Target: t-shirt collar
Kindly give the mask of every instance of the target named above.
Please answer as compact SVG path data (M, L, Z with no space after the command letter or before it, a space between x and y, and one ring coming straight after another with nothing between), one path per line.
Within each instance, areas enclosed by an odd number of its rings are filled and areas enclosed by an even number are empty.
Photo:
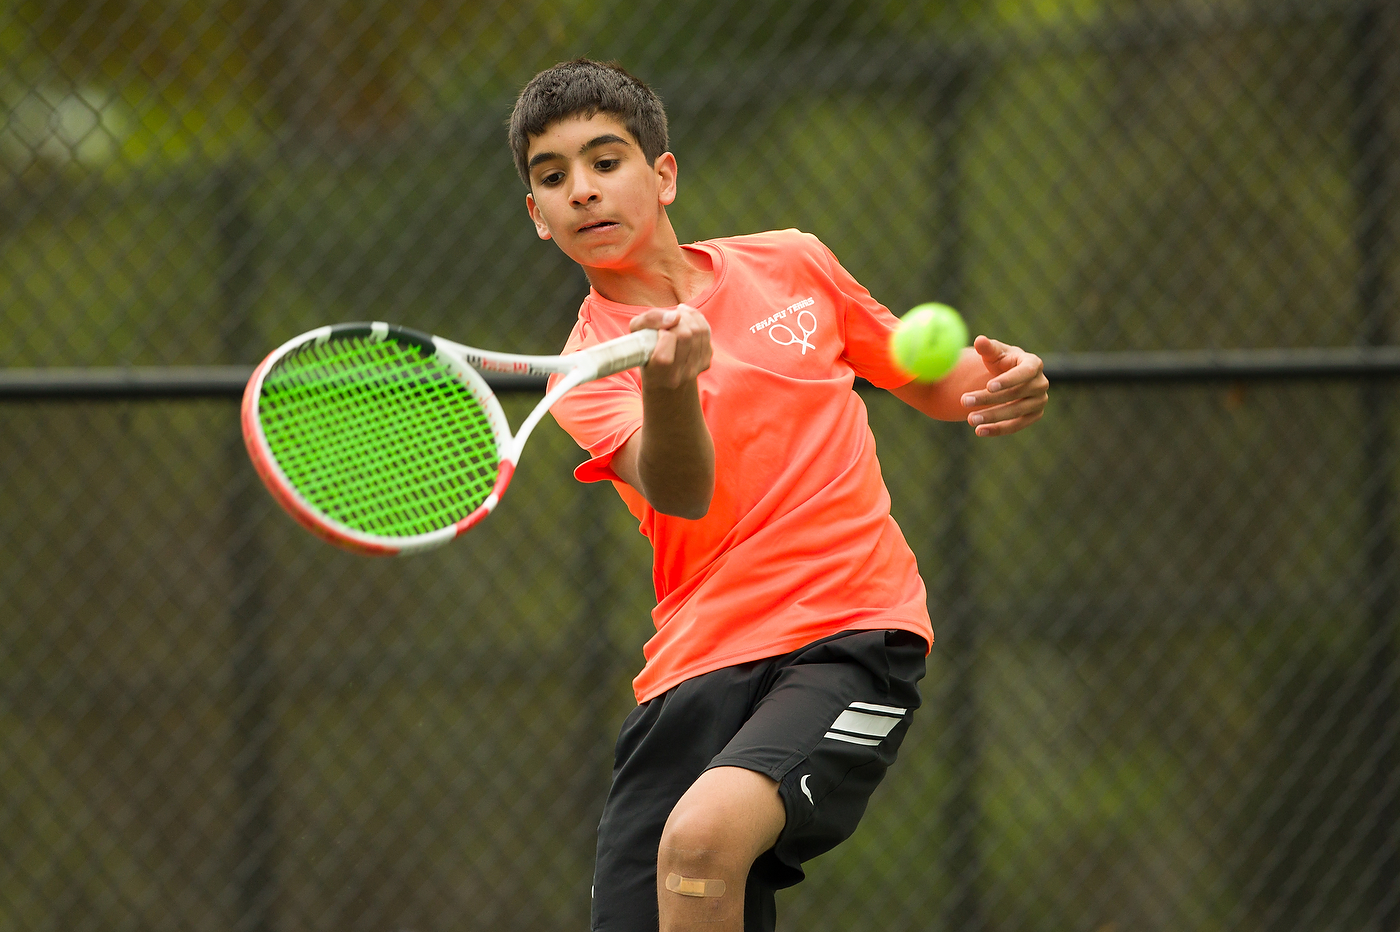
M717 244L710 242L697 242L690 244L682 244L681 249L701 251L711 257L714 267L714 275L709 286L688 304L697 309L701 309L703 305L718 289L724 277L726 263L723 251ZM621 304L607 299L590 285L588 304L611 314L625 314L633 316L642 310L638 306Z

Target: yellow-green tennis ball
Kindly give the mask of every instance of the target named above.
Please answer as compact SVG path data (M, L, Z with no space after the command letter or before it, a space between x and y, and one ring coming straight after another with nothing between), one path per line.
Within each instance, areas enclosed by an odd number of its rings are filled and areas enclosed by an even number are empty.
M903 316L891 337L891 353L896 366L920 382L933 382L946 376L955 365L963 349L968 343L968 330L961 316L951 307L938 303L926 303L914 307Z

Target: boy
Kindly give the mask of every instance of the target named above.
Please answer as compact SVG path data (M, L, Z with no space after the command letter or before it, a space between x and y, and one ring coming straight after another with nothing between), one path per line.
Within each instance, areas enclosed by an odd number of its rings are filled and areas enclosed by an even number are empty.
M554 417L592 456L575 474L582 481L611 480L655 548L656 634L645 647L646 666L633 683L639 704L622 727L612 785L600 824L592 910L593 930L773 930L774 891L803 879L801 864L850 836L907 730L933 635L914 558L892 518L863 404L851 388L858 374L936 419L967 420L979 436L1004 436L1039 419L1049 390L1039 357L981 336L937 384L910 384L889 359L887 340L896 322L814 237L792 230L680 245L667 216L678 176L661 103L645 85L614 65L578 59L541 72L521 91L508 134L538 236L552 240L583 268L592 286L564 353L648 326L661 332L649 365L577 389L554 408Z

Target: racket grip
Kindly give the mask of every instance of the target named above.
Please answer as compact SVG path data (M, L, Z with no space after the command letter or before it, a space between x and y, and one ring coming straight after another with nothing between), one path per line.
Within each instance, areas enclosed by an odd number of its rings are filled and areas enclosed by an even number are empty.
M643 329L597 345L584 351L592 363L597 365L597 373L595 377L599 378L646 364L657 343L658 331L651 329Z

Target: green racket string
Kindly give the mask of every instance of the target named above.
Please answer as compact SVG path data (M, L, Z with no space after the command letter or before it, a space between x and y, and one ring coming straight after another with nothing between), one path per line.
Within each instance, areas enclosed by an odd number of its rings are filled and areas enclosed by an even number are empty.
M490 494L497 478L497 436L482 406L452 368L414 344L357 337L344 337L302 347L282 359L264 378L258 413L271 452L291 485L314 507L352 529L387 537L409 537L441 529L472 513Z

